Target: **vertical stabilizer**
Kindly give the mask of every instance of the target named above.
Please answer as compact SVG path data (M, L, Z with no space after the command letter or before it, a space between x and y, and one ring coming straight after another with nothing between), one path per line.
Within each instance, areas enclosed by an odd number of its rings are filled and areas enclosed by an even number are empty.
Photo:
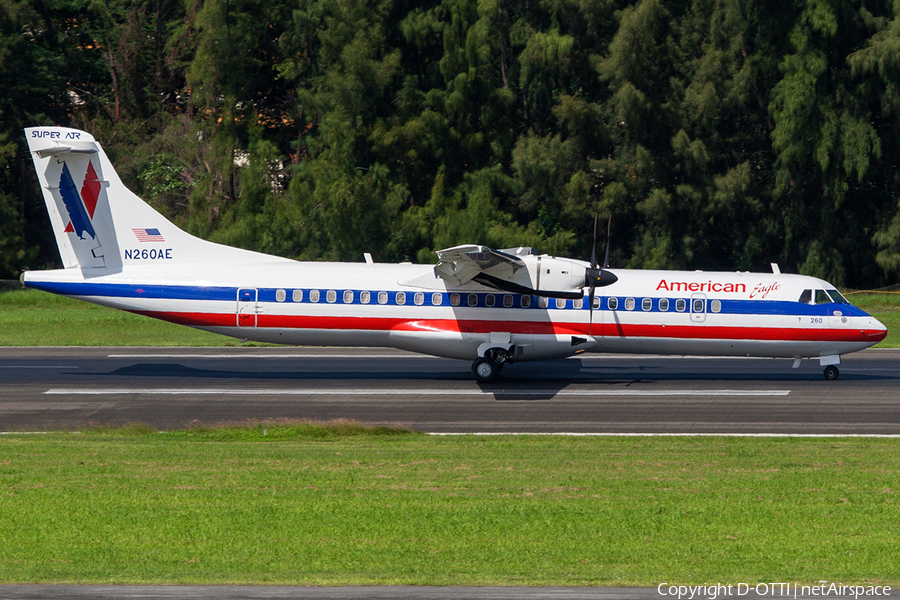
M89 133L64 127L34 127L25 130L26 135L63 263L68 270L78 268L87 274L100 274L117 272L130 266L146 266L165 267L170 265L202 263L240 263L287 260L220 245L197 238L181 230L133 193L123 184L99 143Z
M100 269L121 268L116 236L111 217L107 192L108 182L104 179L99 146L89 134L66 128L49 127L27 129L26 134L62 260L65 268Z

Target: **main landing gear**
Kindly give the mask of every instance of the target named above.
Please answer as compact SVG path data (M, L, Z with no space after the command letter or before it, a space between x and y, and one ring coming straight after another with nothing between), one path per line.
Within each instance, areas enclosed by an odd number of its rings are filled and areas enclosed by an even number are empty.
M839 375L839 370L837 366L833 365L829 365L824 368L824 378L829 381L836 380Z
M472 372L476 379L480 383L487 383L493 381L499 374L502 370L504 364L511 361L511 349L501 348L490 348L485 353L484 357L476 359L472 365Z

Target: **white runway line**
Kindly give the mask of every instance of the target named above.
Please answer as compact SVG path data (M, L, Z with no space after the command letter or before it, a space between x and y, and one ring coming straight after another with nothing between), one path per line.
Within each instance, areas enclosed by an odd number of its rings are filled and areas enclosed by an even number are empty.
M240 352L225 354L175 353L158 354L150 353L130 353L108 354L107 358L177 358L196 359L200 358L223 359L244 359L248 358L269 359L314 358L367 358L409 358L442 359L442 357L423 354L407 353L348 354L344 353L305 353L298 351L294 353L270 354L242 353ZM584 354L576 356L568 357L562 360L713 360L793 360L791 359L775 359L767 357L718 356L647 355Z
M808 434L784 433L618 433L604 432L600 433L580 432L539 433L533 432L486 432L466 433L444 432L426 432L426 435L435 436L549 436L576 437L738 437L761 438L884 438L895 439L900 438L900 434L828 434L824 433L818 434L814 433Z
M533 432L481 432L467 433L445 432L423 432L427 435L438 437L463 436L547 436L570 437L730 437L739 438L743 437L752 438L875 438L900 439L900 434L841 434L813 433L807 434L785 433L644 433L626 433L600 432L596 433L584 432L549 432L545 433ZM82 432L76 431L0 431L0 435L46 435L56 433L80 434ZM163 434L167 431L160 431L158 433Z
M51 365L0 365L0 369L78 369L81 367L75 366Z
M245 389L223 388L107 388L52 388L43 393L47 395L126 395L130 394L151 395L198 395L253 396L283 395L298 396L487 396L496 395L572 397L728 397L760 397L789 396L791 390L623 390L570 390L566 389L528 390L503 389L489 390L465 390L459 389L445 390L423 389Z
M392 359L403 358L414 358L437 359L441 357L426 355L402 354L308 354L297 353L293 354L111 354L106 356L110 358L169 358L202 359L283 359L322 358L337 358L344 359L363 358L367 359L378 358L388 358Z

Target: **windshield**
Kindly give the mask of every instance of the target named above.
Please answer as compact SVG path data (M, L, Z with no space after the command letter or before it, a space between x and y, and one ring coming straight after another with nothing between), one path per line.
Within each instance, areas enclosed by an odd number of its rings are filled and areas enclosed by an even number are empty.
M846 304L850 304L848 300L838 291L835 289L826 290L835 303Z

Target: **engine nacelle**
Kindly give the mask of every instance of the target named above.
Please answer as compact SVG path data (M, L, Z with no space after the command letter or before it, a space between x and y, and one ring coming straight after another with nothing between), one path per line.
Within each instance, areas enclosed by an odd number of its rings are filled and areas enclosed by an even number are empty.
M534 289L539 292L580 292L585 286L586 269L590 268L588 264L579 261L542 255L534 258L534 271L530 274L535 285ZM529 271L532 271L532 265L529 265Z

